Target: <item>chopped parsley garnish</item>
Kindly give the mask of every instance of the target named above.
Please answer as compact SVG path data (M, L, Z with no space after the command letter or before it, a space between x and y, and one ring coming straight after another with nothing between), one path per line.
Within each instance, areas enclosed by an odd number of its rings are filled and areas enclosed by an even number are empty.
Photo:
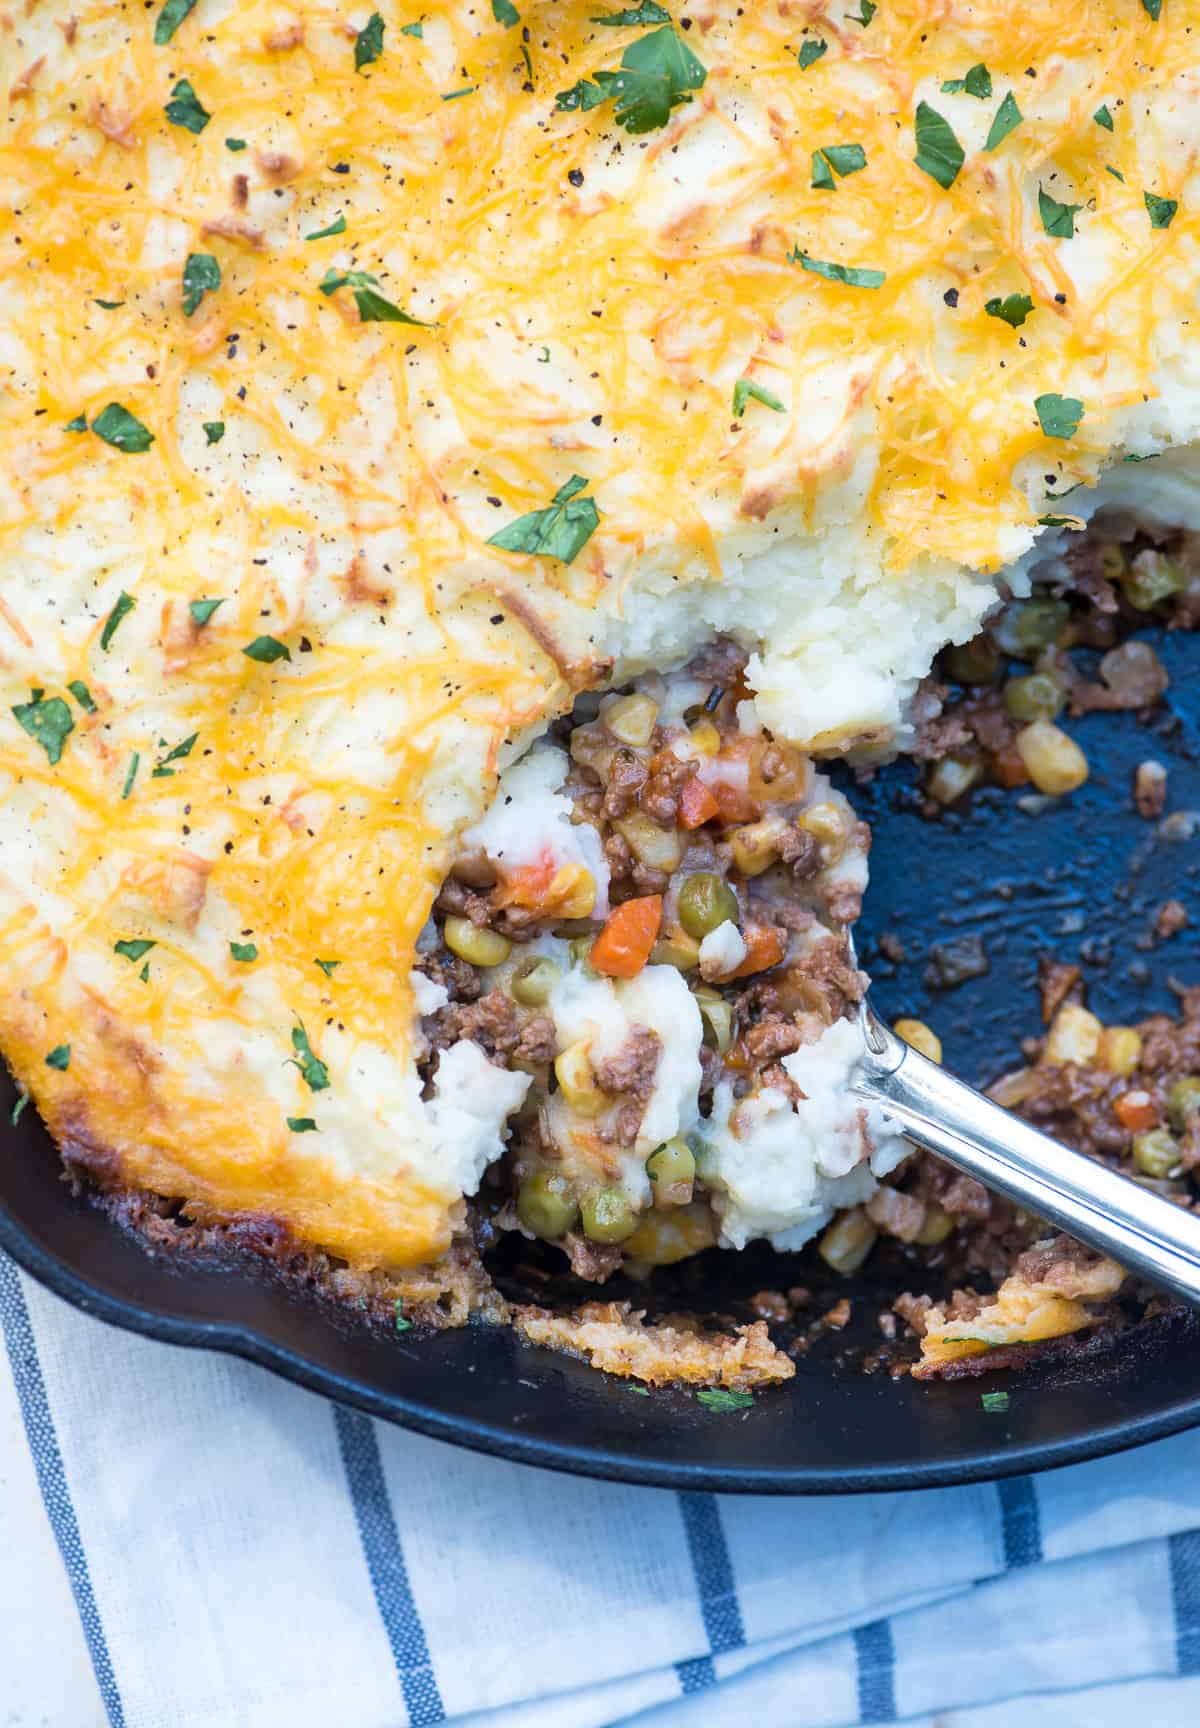
M236 961L242 963L249 963L255 961L258 957L258 947L253 943L243 943L230 941L229 945L232 958Z
M1110 132L1114 132L1114 120L1106 103L1096 110L1092 117L1095 123Z
M440 99L444 102L449 102L457 100L470 94L475 93L477 86L469 85L448 93L443 94Z
M593 82L585 79L555 97L557 111L588 111L613 98L616 123L635 136L667 126L673 108L691 101L693 93L704 85L708 72L674 28L668 24L632 42L624 51L619 71L597 71Z
M16 1127L29 1101L30 1093L22 1087L18 1092L17 1097L10 1114L10 1125Z
M1043 433L1050 438L1069 439L1074 435L1083 417L1084 405L1079 399L1065 397L1056 393L1045 393L1037 397L1034 404Z
M1074 223L1075 214L1083 207L1079 204L1073 205L1059 202L1039 186L1038 202L1040 215L1046 235L1058 238L1072 238L1075 232Z
M1023 116L1011 89L1003 99L991 123L984 146L985 151L994 151L1013 130L1022 123Z
M363 29L359 31L355 39L355 71L361 71L365 66L378 60L383 52L384 22L380 14L376 12L371 15Z
M521 516L489 538L487 543L511 552L551 557L566 564L572 563L599 525L599 514L593 499L577 496L591 484L586 478L575 475L557 491L549 507Z
M151 778L173 777L176 770L167 764L184 759L190 755L198 739L198 733L194 733L169 750L159 759L152 771ZM160 745L164 744L166 740L160 740Z
M1082 528L1084 524L1079 518L1069 517L1058 515L1044 515L1037 518L1039 525L1055 528Z
M317 959L314 960L314 964L322 970L327 977L331 977L335 969L341 964L341 960Z
M970 68L963 78L946 80L941 86L942 93L965 93L981 100L990 98L993 91L991 76L985 64L979 63Z
M403 1298L397 1298L394 1307L394 1323L396 1332L404 1332L413 1329L413 1323L405 1317Z
M886 281L886 273L875 269L847 266L818 260L797 248L788 254L788 262L799 263L804 270L832 282L876 290Z
M13 705L12 712L20 725L45 751L51 766L57 765L61 758L65 742L75 726L68 704L60 697L45 698L43 690L34 688L29 703Z
M54 1048L46 1055L45 1060L46 1065L59 1071L66 1071L69 1065L72 1047L68 1044L62 1044Z
M1026 294L1014 293L1001 298L997 297L986 301L984 309L986 313L1007 323L1014 329L1020 328L1034 309L1034 300Z
M1165 229L1169 227L1178 209L1178 201L1161 197L1148 191L1143 196L1150 219L1151 227L1155 229Z
M865 29L870 23L878 10L875 0L860 0L860 11L858 15L852 14L847 14L847 21L857 23Z
M100 649L106 652L122 620L135 608L136 600L126 592L122 590L104 623L100 638Z
M964 151L948 121L923 100L917 107L915 119L916 165L945 189L952 186L964 164Z
M92 423L91 430L104 441L123 453L145 453L155 441L155 437L143 423L121 405L115 402L107 405Z
M180 26L194 8L198 0L166 0L156 21L153 40L155 44L161 46L169 43Z
M202 428L206 437L206 444L210 447L219 443L225 435L225 423L221 421L202 422Z
M136 751L132 754L121 795L121 801L127 800L132 790L137 774L140 763L140 753Z
M164 109L168 121L197 135L203 132L212 117L200 102L189 80L185 78L177 82Z
M802 44L798 54L798 62L801 70L807 70L827 53L828 47L827 42L821 39L809 39Z
M740 418L744 415L747 401L752 399L777 412L786 413L785 404L755 381L745 378L739 378L735 384L732 401L732 410L735 417Z
M520 23L520 15L515 5L509 0L492 0L492 14L495 21L506 28L510 28Z
M79 414L65 425L64 429L69 432L76 433L83 433L89 430L85 414Z
M1152 20L1157 22L1160 18L1161 14L1163 0L1142 0L1142 4L1143 8Z
M144 959L147 954L157 946L157 941L149 939L123 939L114 943L114 952L128 960L132 965Z
M401 27L400 33L418 39L423 39L423 24L420 22L415 22Z
M747 1409L753 1405L754 1399L751 1393L718 1388L706 1388L695 1392L696 1401L700 1403L707 1409L717 1412L726 1412Z
M343 272L330 268L319 284L320 291L328 297L346 285L352 288L360 319L364 322L394 322L421 328L436 328L435 324L417 319L398 308L376 291L377 277L369 272L354 270Z
M116 302L97 298L92 302L98 307L105 310L111 310L120 309L124 304L124 302Z
M292 1031L291 1038L292 1044L297 1053L297 1058L293 1060L293 1065L297 1066L310 1090L315 1092L328 1088L330 1083L327 1066L313 1053L303 1024L299 1023Z
M233 137L227 137L225 140L225 148L231 152L236 153L244 151L247 147L247 143L244 139Z
M289 1130L295 1133L301 1133L318 1131L315 1119L308 1117L289 1117L286 1119Z
M609 27L630 27L670 23L670 14L653 0L642 0L642 4L605 15L593 16L588 20L592 23ZM506 0L493 0L493 12L499 5L506 4ZM515 9L507 8L515 13L512 21L516 22Z
M314 241L329 237L340 235L346 232L347 224L344 214L340 214L335 221L325 228L315 231L304 236L305 241Z
M93 713L97 712L97 706L86 684L78 679L68 682L67 688L74 697L79 706L87 713Z
M280 660L291 660L290 648L272 635L260 635L242 649L243 654L252 660L265 664L271 664Z
M981 1394L981 1405L984 1411L990 1413L1001 1413L1009 1411L1010 1397L1008 1391L997 1391L985 1392Z
M209 623L216 611L224 602L224 597L218 598L203 598L189 603L189 613L198 628L203 628Z
M827 145L814 152L812 158L812 186L819 189L835 189L834 175L844 177L862 170L868 163L861 144Z
M185 316L190 318L197 310L205 294L220 289L222 278L219 263L212 254L192 253L187 256L182 275L183 295L183 309Z
M1125 183L1125 176L1121 171L1112 165L1106 166L1106 172L1123 184Z

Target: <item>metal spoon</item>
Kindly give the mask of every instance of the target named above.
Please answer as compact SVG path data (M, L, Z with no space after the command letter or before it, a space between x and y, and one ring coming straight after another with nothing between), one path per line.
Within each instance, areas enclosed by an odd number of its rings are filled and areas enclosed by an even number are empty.
M882 1108L914 1142L1158 1286L1200 1305L1200 1218L1082 1154L1069 1149L1019 1119L903 1042L864 1000L858 1013L866 1051L850 1082L854 1096Z

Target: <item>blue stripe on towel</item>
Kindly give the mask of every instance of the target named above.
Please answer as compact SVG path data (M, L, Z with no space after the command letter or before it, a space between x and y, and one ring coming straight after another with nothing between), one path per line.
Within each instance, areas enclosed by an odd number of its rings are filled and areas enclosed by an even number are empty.
M889 1620L882 1619L855 1629L853 1636L857 1667L857 1690L860 1721L865 1724L891 1722L897 1717L895 1690L895 1657L893 1636Z
M1043 1556L1040 1511L1035 1483L1031 1477L1002 1479L997 1485L1001 1512L1005 1568L1011 1570L1041 1563Z
M716 1498L711 1493L683 1492L678 1496L710 1654L676 1664L682 1692L689 1695L712 1685L716 1677L712 1656L744 1646L746 1639L730 1556Z
M1180 1676L1200 1676L1200 1530L1188 1530L1169 1537L1168 1549L1175 1628L1177 1671Z
M333 1406L338 1441L376 1603L385 1628L412 1728L426 1728L444 1722L446 1713L432 1666L425 1634L414 1599L382 1467L374 1425L369 1418L339 1405Z
M68 1576L103 1704L112 1728L125 1728L123 1707L91 1581L89 1568L68 1484L40 1366L34 1333L15 1266L7 1256L0 1252L0 1318L23 1421L44 1506Z

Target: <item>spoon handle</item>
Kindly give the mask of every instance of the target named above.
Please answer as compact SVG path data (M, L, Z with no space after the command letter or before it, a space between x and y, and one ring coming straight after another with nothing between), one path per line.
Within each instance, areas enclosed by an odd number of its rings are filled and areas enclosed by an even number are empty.
M1193 1303L1200 1304L1200 1217L1039 1132L904 1043L868 1009L863 1018L867 1052L851 1085L856 1096L880 1106L913 1141L1014 1202L1048 1220L1131 1271Z

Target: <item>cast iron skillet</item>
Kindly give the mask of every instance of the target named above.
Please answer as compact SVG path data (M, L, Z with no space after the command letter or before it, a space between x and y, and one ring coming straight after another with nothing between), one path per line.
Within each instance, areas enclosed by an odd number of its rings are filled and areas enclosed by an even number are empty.
M681 1390L640 1394L573 1361L521 1345L506 1330L482 1326L439 1335L377 1336L259 1276L154 1258L63 1182L54 1149L32 1110L0 1133L0 1245L55 1292L101 1318L164 1341L229 1350L326 1395L434 1437L535 1465L646 1484L725 1491L816 1493L919 1488L1044 1469L1145 1442L1200 1422L1200 1322L1188 1315L1147 1322L1071 1363L943 1386L863 1371L862 1354L880 1342L875 1316L916 1274L882 1262L848 1285L821 1288L810 1257L712 1253L682 1269L661 1302L745 1317L744 1301L759 1289L813 1285L815 1315L844 1293L852 1297L851 1325L819 1334L788 1386L759 1396L748 1412L710 1412ZM1148 728L1128 716L1092 716L1078 728L1094 772L1081 794L1036 816L1021 813L1012 794L980 793L969 810L929 825L914 812L915 770L902 762L853 795L876 833L870 901L858 944L883 1013L916 1013L936 1025L955 1070L983 1082L1019 1061L1019 1039L1038 1027L1033 975L1039 952L1082 962L1094 1008L1106 1019L1130 1020L1173 1005L1168 979L1200 984L1200 837L1163 838L1131 812L1130 784L1135 763L1152 754L1170 767L1169 811L1200 810L1199 640L1176 635L1155 643L1172 673L1171 706ZM978 937L989 969L950 990L938 990L935 946ZM1162 946L1149 935L1156 906L1172 895L1189 906L1192 928ZM547 1288L515 1261L503 1270L504 1287L539 1301ZM886 961L877 938L900 932L908 957ZM985 1409L980 1392L1001 1387L1010 1393L1007 1411Z

